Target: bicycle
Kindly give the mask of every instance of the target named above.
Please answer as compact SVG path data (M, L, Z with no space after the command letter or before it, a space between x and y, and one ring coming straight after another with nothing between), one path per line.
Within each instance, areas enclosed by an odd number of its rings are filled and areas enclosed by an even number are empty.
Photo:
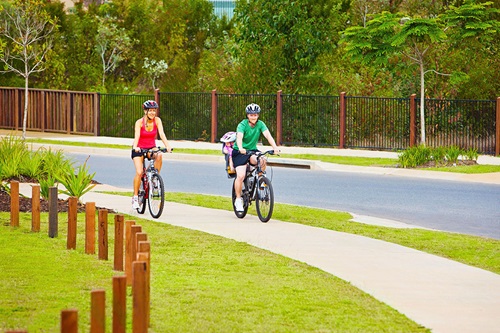
M237 211L235 206L236 194L234 187L234 183L237 179L233 180L232 197L233 210L238 218L244 218L248 211L248 207L251 205L252 201L256 201L256 208L257 214L261 222L268 222L272 216L274 204L274 194L271 181L266 175L265 171L262 170L261 165L261 159L266 157L266 155L273 155L275 150L270 150L263 153L257 153L257 166L251 166L248 162L246 172L242 187L243 211Z
M166 152L167 148L156 147L158 148L145 149L141 149L141 153L144 157L143 164L143 171L138 196L139 208L136 209L139 214L144 214L146 207L146 199L148 202L149 212L153 218L157 218L161 216L164 206L164 202L165 196L163 179L154 165L154 160L153 155L162 152ZM146 161L147 158L149 162Z

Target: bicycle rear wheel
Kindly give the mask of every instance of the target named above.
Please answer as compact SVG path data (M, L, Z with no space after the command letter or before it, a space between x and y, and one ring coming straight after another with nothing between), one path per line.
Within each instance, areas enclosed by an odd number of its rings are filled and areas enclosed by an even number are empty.
M148 200L149 210L153 218L157 218L161 216L164 206L164 195L165 197L164 188L164 184L162 179L160 175L156 173L152 173L151 180L149 184L149 195Z
M144 187L144 182L141 180L140 186L138 194L138 198L139 208L137 208L137 212L142 215L145 211L146 207L146 193Z
M271 182L268 178L264 177L259 177L256 198L256 209L259 219L263 222L268 222L272 216L274 203L274 195L272 186Z
M241 212L236 210L235 204L236 194L234 187L234 183L236 180L236 178L233 182L232 191L232 202L233 208L235 215L239 218L243 218L246 216L248 209L248 200L244 197L243 192L244 194L245 181L243 184L242 194L243 202L243 206L244 210Z

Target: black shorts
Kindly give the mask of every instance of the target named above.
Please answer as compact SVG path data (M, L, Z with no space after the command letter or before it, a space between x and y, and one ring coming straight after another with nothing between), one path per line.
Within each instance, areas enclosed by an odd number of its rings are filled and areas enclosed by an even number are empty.
M246 165L248 162L250 158L252 152L258 152L258 150L251 151L247 151L247 154L242 154L238 151L240 150L233 149L232 154L232 156L233 164L235 168L242 165Z
M136 157L142 157L143 155L142 151L136 152L133 148L131 152L131 157L132 159ZM143 149L150 149L155 147L150 147L152 148L140 148Z

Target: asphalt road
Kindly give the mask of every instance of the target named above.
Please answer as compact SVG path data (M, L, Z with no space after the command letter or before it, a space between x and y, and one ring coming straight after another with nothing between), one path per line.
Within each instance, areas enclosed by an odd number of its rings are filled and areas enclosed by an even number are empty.
M309 170L274 167L267 173L272 179L277 202L336 210L394 220L422 227L500 239L500 186L488 184L365 174L342 172ZM171 160L167 158L161 173L165 181L167 191L174 192L205 193L214 195L231 196L232 181L226 177L224 166L214 162L200 162ZM88 163L91 172L96 172L95 179L102 183L125 188L132 188L132 179L134 172L132 162L128 156L121 157L94 155L89 158ZM89 156L81 154L70 154L79 164Z

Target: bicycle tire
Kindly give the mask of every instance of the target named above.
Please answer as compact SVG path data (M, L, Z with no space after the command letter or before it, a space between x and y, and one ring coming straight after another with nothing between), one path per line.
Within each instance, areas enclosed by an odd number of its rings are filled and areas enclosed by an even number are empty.
M239 218L244 218L246 215L248 211L248 200L245 200L245 199L242 192L243 203L243 207L245 209L241 212L237 211L235 206L236 194L234 186L234 181L235 183L236 179L233 180L232 193L232 204L235 215ZM245 186L243 183L243 187Z
M141 178L140 189L139 187L138 198L139 208L137 208L137 212L140 214L144 214L146 207L146 193L144 189L144 183L142 179Z
M150 213L153 218L157 218L160 217L164 208L165 199L164 184L162 177L156 173L152 173L151 180L149 184L149 189L148 204Z
M256 208L257 214L260 220L265 223L269 221L272 215L274 206L274 195L271 181L265 176L259 178L258 182L258 186L256 190Z

